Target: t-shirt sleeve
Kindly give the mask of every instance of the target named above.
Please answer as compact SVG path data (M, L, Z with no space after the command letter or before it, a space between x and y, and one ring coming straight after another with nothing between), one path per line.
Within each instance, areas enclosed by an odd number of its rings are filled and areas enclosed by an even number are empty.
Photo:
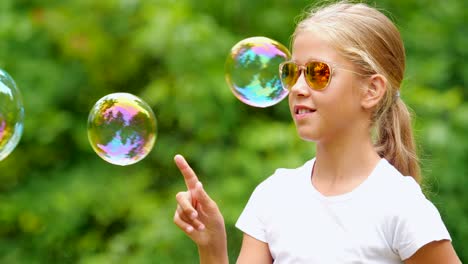
M449 233L441 218L439 211L423 194L418 184L411 179L412 183L410 183L410 192L412 195L404 198L400 213L397 218L395 232L395 237L393 245L394 250L399 254L401 259L405 260L412 256L419 249L430 242L444 240L451 240Z
M238 219L236 223L236 227L240 230L249 235L261 241L266 243L266 235L265 224L263 218L262 213L265 208L266 207L262 204L264 200L264 183L256 187L243 211Z

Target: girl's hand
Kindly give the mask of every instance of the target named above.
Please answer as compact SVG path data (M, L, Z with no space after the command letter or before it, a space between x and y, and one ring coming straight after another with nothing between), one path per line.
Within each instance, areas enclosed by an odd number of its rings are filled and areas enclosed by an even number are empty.
M178 205L174 217L174 223L190 237L197 245L201 255L201 251L212 252L226 253L227 247L225 226L223 217L217 205L209 196L205 191L201 183L192 169L186 161L181 155L175 155L174 161L184 177L187 191L177 193L176 198Z

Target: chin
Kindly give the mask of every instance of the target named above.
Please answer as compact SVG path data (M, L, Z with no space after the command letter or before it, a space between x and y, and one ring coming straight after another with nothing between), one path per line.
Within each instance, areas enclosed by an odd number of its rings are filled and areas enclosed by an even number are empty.
M317 142L319 139L318 135L314 134L315 133L310 133L310 131L301 131L299 130L297 131L300 138L305 141L313 142Z
M318 139L309 137L305 137L301 136L301 139L308 142L314 142L314 143L318 142Z

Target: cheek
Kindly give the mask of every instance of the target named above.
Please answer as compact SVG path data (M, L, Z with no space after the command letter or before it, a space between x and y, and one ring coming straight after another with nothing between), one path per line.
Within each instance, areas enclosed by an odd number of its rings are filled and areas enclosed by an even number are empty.
M293 114L293 108L292 110L293 106L293 100L291 95L288 95L288 103L289 109L291 114Z
M351 117L357 113L355 112L360 110L360 105L359 96L355 92L352 86L352 81L347 84L341 84L341 86L329 87L331 88L329 93L324 95L321 100L316 101L321 104L316 106L320 107L318 108L324 109L331 118L347 118Z

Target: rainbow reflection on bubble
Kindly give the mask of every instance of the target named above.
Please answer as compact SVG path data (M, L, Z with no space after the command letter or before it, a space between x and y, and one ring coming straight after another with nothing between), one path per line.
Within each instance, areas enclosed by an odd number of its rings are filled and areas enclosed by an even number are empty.
M0 161L6 158L15 148L19 142L22 135L24 124L24 109L21 95L14 81L10 75L4 71L0 69Z
M264 37L252 37L243 40L234 45L226 60L225 69L225 78L234 95L241 101L246 104L256 107L268 107L277 104L287 96L288 91L283 88L279 76L279 64L287 60L291 57L289 50L280 43L271 39Z
M124 166L134 164L147 156L152 149L156 140L157 134L157 122L154 113L147 103L138 97L128 93L115 93L104 96L96 103L91 110L88 119L88 138L92 147L97 154L106 161L113 164Z

